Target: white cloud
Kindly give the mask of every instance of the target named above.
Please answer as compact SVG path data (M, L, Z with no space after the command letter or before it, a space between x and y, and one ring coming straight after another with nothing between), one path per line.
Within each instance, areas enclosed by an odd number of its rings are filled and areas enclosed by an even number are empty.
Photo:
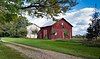
M85 8L72 12L67 12L66 15L62 14L61 13L59 17L55 17L55 18L60 19L60 18L64 18L73 25L73 35L76 35L81 34L82 35L86 33L86 29L87 29L89 25L87 24L91 23L90 19L92 14L94 13L94 8ZM28 16L26 17L28 18L30 22L35 23L42 26L43 25L44 27L43 23L50 23L51 25L52 20L51 19L43 18L32 18Z
M89 23L91 23L90 19L92 14L94 13L94 8L82 8L84 9L80 9L80 10L69 13L66 13L67 17L66 17L70 22L70 24L71 22L74 27L73 28L73 35L76 35L81 34L81 35L85 34L87 29L89 25Z
M89 25L89 23L91 23L90 19L92 14L94 13L94 8L85 8L72 12L67 12L66 15L60 14L60 17L55 17L58 18L64 18L68 21L73 25L73 35L80 35L78 34L82 35L85 34L87 29Z

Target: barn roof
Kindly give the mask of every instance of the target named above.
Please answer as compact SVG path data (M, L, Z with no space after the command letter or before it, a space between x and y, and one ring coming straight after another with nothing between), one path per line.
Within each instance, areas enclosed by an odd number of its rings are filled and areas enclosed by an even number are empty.
M73 27L73 25L71 24L63 18L59 20L63 20Z
M41 28L41 27L45 27L54 25L54 24L57 22L50 19L48 20L44 19L41 21L37 21L39 22L35 21L34 24L36 25ZM67 23L73 27L70 23L63 18L57 21L58 22L61 20L63 20Z
M33 23L34 24L38 26L39 27L44 27L53 25L55 23L52 19L48 19L42 18L41 20L40 18L38 22L38 19L34 20Z

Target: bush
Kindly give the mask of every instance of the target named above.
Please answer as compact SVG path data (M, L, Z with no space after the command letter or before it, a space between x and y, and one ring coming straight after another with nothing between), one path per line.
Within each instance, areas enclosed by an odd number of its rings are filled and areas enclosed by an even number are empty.
M96 39L98 40L87 41L89 40L83 40L83 42L82 43L87 46L94 47L100 47L100 38Z

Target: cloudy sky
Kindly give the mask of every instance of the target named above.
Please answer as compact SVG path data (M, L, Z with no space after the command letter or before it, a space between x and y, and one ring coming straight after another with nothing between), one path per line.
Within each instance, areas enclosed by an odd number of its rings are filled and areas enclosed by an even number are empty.
M82 35L86 34L86 31L89 25L89 23L91 23L90 19L94 12L95 8L95 3L96 5L96 10L99 11L100 11L100 0L77 0L79 4L77 5L67 12L66 13L65 15L61 14L59 15L61 16L57 17L57 18L61 19L59 18L64 18L68 21L73 25L73 35L80 35L78 34ZM53 22L51 20L44 18L43 19L39 18L33 18L27 15L26 16L27 18L30 22L35 23L41 26L42 25L44 25L42 24L47 22L51 24L50 22Z

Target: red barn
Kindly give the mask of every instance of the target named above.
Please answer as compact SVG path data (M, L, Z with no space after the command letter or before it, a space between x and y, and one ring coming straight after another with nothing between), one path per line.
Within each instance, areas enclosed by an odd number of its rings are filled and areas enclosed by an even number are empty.
M43 38L54 39L62 38L65 39L71 39L72 37L72 28L73 26L63 18L62 19L53 24L49 26L41 27L41 29L38 33L38 38L42 38L43 40Z

